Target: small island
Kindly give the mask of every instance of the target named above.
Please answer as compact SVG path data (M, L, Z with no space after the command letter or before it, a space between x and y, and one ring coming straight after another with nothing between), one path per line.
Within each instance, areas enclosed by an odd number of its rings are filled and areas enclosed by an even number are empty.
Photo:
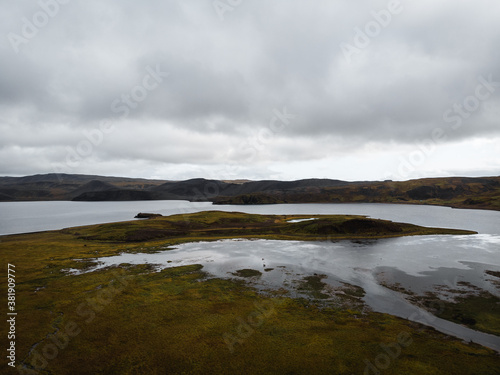
M226 239L231 238L254 238L284 240L303 240L310 241L354 239L372 239L419 235L458 235L477 234L473 231L454 229L424 227L416 225L369 218L357 215L265 215L218 211L204 211L198 213L175 215L164 217L158 214L140 214L135 217L155 219L97 225L65 230L65 233L76 233L78 238L87 240L121 242L166 241L173 243Z

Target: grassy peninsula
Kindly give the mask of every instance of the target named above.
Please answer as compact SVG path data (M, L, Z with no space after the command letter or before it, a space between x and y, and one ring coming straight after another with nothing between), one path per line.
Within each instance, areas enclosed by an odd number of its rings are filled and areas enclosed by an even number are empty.
M465 234L473 232L421 227L356 216L296 216L254 215L213 211L44 232L0 237L0 256L3 263L16 265L16 303L17 319L16 348L18 373L34 374L375 374L379 372L386 374L496 374L500 372L499 356L493 351L475 344L467 344L423 326L388 315L361 311L355 307L320 306L314 299L294 299L279 291L264 296L239 279L209 279L200 265L169 268L156 273L149 265L132 266L125 264L88 273L68 274L67 269L87 269L96 257L117 255L123 252L154 252L163 247L184 242L230 238L254 238L312 240L356 238L379 238L408 235L443 234ZM301 288L317 295L322 284L319 278L306 278ZM362 297L363 290L352 290L347 298ZM316 220L289 222L308 218Z
M287 240L303 240L352 239L382 238L415 235L441 235L476 234L474 231L425 227L404 223L398 223L386 220L378 220L356 215L262 215L233 212L205 211L186 215L177 215L162 217L152 215L152 219L144 221L136 221L90 226L64 230L63 234L70 234L78 238L90 241L106 241L130 243L148 241L162 241L167 240L172 243L223 239L228 238L257 238Z

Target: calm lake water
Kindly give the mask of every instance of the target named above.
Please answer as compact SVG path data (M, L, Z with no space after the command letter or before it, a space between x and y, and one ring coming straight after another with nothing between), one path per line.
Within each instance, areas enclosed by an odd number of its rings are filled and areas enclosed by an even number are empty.
M265 214L356 214L420 225L474 230L480 234L467 236L420 236L364 241L311 242L291 241L237 241L231 240L185 244L153 254L123 254L119 256L95 259L97 265L93 270L122 263L139 264L154 264L158 269L190 264L202 264L205 271L216 277L232 277L236 270L250 268L262 271L262 276L251 279L250 283L260 290L286 288L293 297L298 293L297 285L303 277L315 274L325 275L323 281L335 289L343 282L361 287L367 292L363 300L371 309L419 322L460 338L476 342L500 351L500 338L479 332L433 316L409 302L400 292L386 288L383 284L397 284L419 295L431 291L443 298L451 298L458 290L470 292L481 290L500 296L499 285L485 271L500 271L500 211L466 210L432 206L381 204L299 204L240 206L214 206L209 203L192 203L184 201L142 201L138 202L28 202L0 203L0 234L29 232L100 223L130 220L139 212L152 212L167 215L212 210L235 211Z
M167 201L92 202L51 201L42 202L0 202L0 235L62 229L67 227L132 220L138 212L151 212L166 215L189 213L210 210L235 211L263 214L351 214L368 215L374 218L379 218L405 222L420 225L474 230L484 234L500 234L500 212L496 211L452 209L445 207L414 205L382 204L288 204L239 206L227 205L213 205L207 202Z
M171 249L152 254L143 253L131 254L126 253L116 256L95 259L98 265L86 272L121 264L154 264L158 270L166 268L192 264L202 264L204 270L215 277L234 278L235 271L242 269L253 269L262 272L261 276L250 279L251 284L261 290L287 289L292 297L301 296L297 288L304 277L317 274L325 275L323 281L333 289L344 283L359 286L366 292L364 302L374 311L387 313L431 326L442 332L487 346L500 352L500 337L475 331L466 327L438 318L412 304L399 292L387 288L380 283L397 284L419 295L429 291L445 295L457 290L472 292L477 288L488 291L500 297L500 291L494 283L495 277L485 274L485 270L500 271L500 236L483 234L470 236L421 236L365 241L309 242L295 241L245 240L228 240L182 244Z

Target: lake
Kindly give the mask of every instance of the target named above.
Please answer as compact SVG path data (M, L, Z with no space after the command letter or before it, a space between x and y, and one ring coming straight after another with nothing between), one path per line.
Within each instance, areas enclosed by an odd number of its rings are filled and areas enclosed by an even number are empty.
M483 234L500 234L500 211L452 209L445 207L417 205L381 204L289 204L267 205L213 205L209 202L167 201L90 202L52 201L36 202L0 202L0 235L62 229L67 227L133 220L135 215L140 212L151 212L166 215L190 213L208 210L238 211L247 213L268 214L351 214L368 215L374 218L378 218L406 222L419 225L475 230Z
M324 275L323 281L333 289L344 283L365 289L364 303L375 311L387 313L422 323L454 336L479 343L500 351L500 337L483 333L436 317L410 303L404 294L385 285L396 285L418 295L433 292L443 298L450 298L453 293L487 291L496 296L500 296L500 291L494 276L490 276L484 271L500 271L500 211L454 209L434 206L383 204L294 204L239 206L214 206L209 203L194 203L183 201L142 201L137 202L16 202L0 203L0 234L21 233L108 222L131 220L139 212L152 212L166 215L188 213L209 210L237 211L264 214L356 214L420 225L474 230L480 234L467 236L421 236L363 241L326 241L318 242L250 240L242 241L229 240L183 244L154 254L123 254L118 256L95 259L97 266L89 271L121 263L138 264L152 264L158 269L190 264L202 264L205 271L214 277L233 277L236 270L250 268L261 271L262 275L248 280L256 289L264 290L285 288L293 296L300 296L297 285L304 277L316 274Z
M320 241L230 240L181 244L174 248L152 254L146 253L124 254L94 259L98 265L85 272L91 272L101 268L123 264L151 264L158 270L166 268L200 263L204 270L214 277L235 278L234 273L241 269L251 269L261 271L261 276L246 279L251 285L262 291L286 289L292 297L308 297L297 290L304 277L321 274L326 277L322 280L334 290L344 283L361 287L366 293L363 300L372 310L398 316L433 327L442 332L487 346L500 352L500 337L476 331L432 315L409 302L401 293L383 286L381 282L395 284L421 296L426 292L442 293L447 298L457 290L470 292L478 288L500 296L499 288L494 282L495 277L486 277L485 270L500 271L499 253L500 245L500 236L490 235L474 235L470 236L420 236L364 241ZM335 301L335 292L330 300Z

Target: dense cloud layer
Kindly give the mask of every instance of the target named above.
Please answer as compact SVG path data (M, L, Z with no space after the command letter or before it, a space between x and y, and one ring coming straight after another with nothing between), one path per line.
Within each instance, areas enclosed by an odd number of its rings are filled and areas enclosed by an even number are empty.
M396 179L439 174L500 174L500 38L499 1L339 1L265 0L175 1L117 1L40 0L3 2L0 24L2 38L0 51L0 175L18 175L56 171L169 178L174 179L201 176L220 178L283 178L320 177L356 179L392 177Z

